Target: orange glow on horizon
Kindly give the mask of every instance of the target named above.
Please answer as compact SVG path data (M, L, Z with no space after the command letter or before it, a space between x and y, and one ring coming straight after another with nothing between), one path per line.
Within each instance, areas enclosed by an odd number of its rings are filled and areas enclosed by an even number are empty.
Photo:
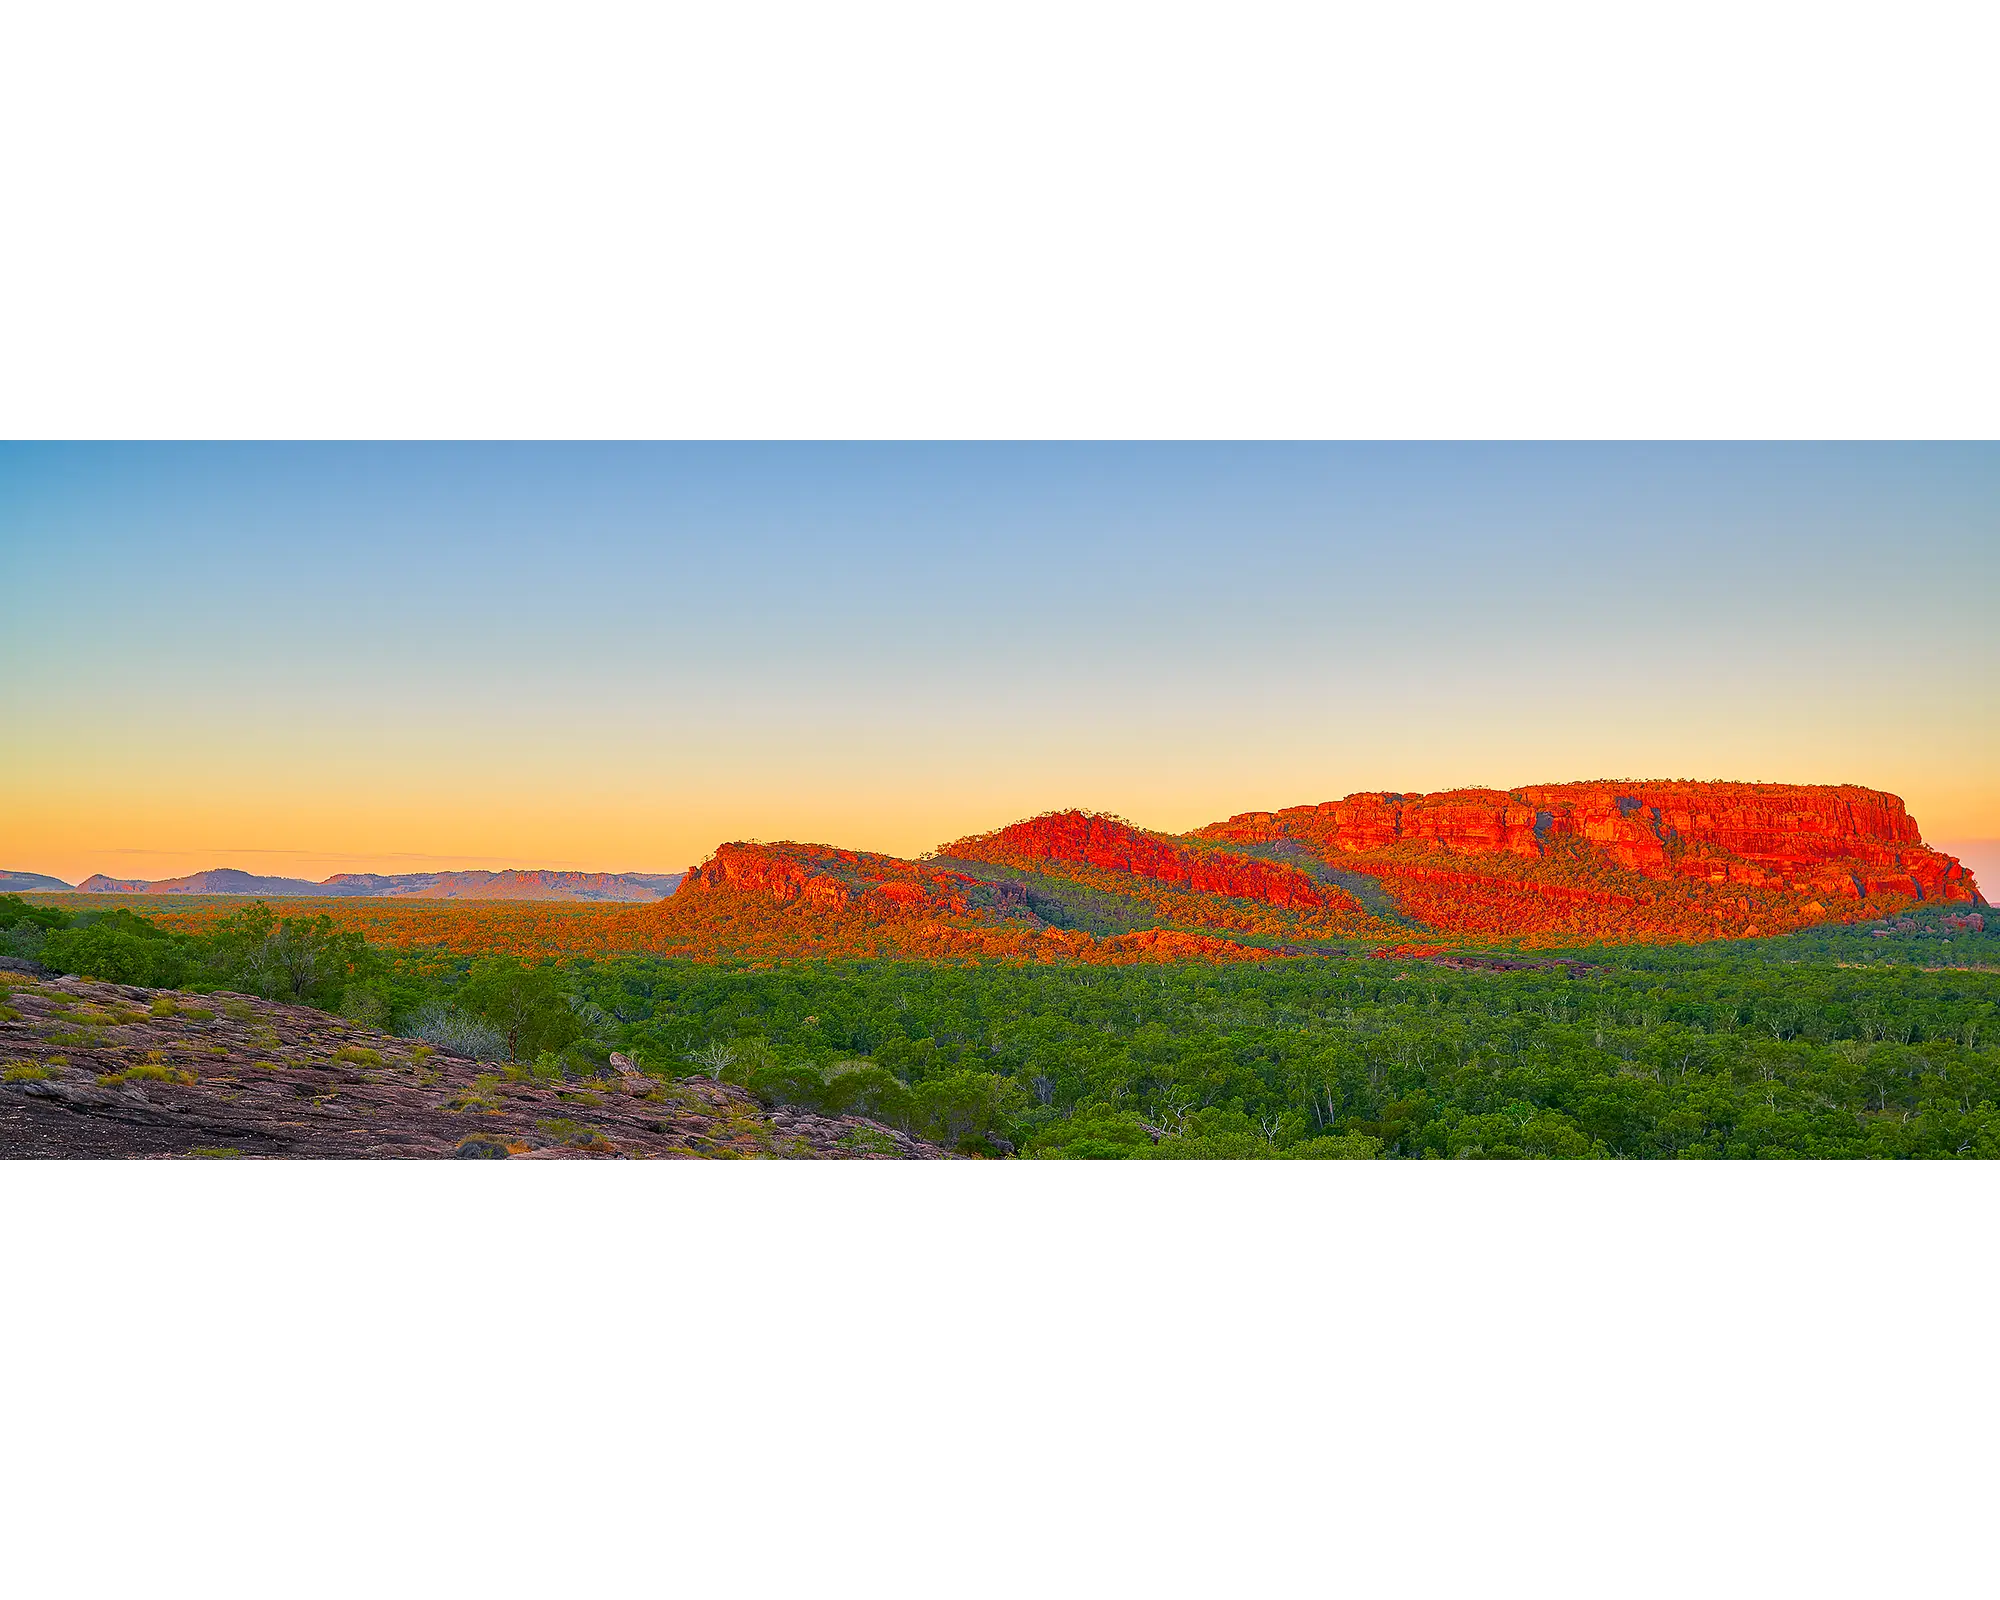
M491 790L448 803L441 794L392 800L381 793L204 797L183 791L140 806L121 794L53 796L31 805L9 795L0 816L0 868L45 873L75 884L93 874L154 880L220 867L317 881L339 872L405 873L459 869L539 868L596 872L670 872L692 865L729 840L796 840L913 858L957 838L1072 805L1112 812L1158 832L1183 833L1244 811L1317 803L1369 788L1422 792L1473 785L1462 782L1213 785L1174 796L1155 780L1134 782L1135 799L1122 796L1108 782L1031 788L1024 784L991 794L940 792L940 788L810 794L784 790L676 804L625 794L534 795ZM1934 796L1877 782L1904 797L1928 841L1948 850L1950 842L2000 839L2000 807L1944 792ZM1794 781L1867 781L1843 776Z

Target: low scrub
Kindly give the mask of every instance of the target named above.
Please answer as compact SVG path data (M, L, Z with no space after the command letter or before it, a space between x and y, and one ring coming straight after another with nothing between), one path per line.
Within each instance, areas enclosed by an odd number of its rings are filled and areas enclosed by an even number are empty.
M425 1006L415 1017L411 1026L412 1035L444 1054L484 1061L506 1060L510 1054L506 1034L490 1023L440 1002L434 1002Z
M540 1119L536 1124L537 1131L552 1141L569 1147L581 1149L607 1149L611 1147L599 1129L569 1118Z
M374 1067L383 1065L383 1057L377 1049L357 1046L346 1046L335 1052L335 1059L346 1063Z
M160 1082L191 1088L198 1080L192 1071L174 1068L163 1063L144 1062L118 1072L100 1075L98 1081L101 1085L112 1087L135 1082Z

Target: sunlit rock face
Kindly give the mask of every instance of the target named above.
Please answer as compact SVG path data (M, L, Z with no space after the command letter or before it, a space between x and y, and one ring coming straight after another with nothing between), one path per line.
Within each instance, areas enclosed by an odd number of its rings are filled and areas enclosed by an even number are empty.
M1240 814L1189 836L1224 846L1292 839L1322 858L1380 878L1415 921L1465 934L1671 939L1773 933L1838 916L1870 915L1909 901L1977 902L1978 886L1961 862L1927 846L1899 796L1861 787L1664 781L1599 781L1431 794L1366 793L1312 806Z
M1595 784L1553 786L1521 791L1526 798L1581 819L1585 838L1605 840L1614 859L1660 876L1667 872L1724 881L1819 890L1847 897L1894 894L1950 901L1971 901L1978 893L1971 876L1957 860L1923 845L1917 824L1897 795L1853 786L1670 783L1627 785ZM1614 810L1622 833L1607 814Z
M1823 921L1868 919L1924 901L1982 903L1972 876L1956 859L1928 847L1898 796L1851 786L1608 781L1420 794L1377 792L1272 812L1247 812L1181 837L1145 831L1114 817L1070 809L952 842L920 862L808 844L724 844L649 922L662 949L778 954L917 955L1087 960L1270 959L1352 940L1399 947L1414 935L1535 945L1693 941L1783 933ZM1082 932L1072 918L1080 910L1099 919Z
M1101 935L1048 924L1032 910L1029 896L1017 882L985 880L933 864L812 844L735 842L723 845L682 883L674 897L647 910L649 947L661 953L701 956L910 958L960 960L1078 961L1103 964L1197 960L1251 961L1275 959L1280 952L1197 930L1152 927Z
M1072 810L1048 814L946 845L937 853L947 858L1031 869L1068 866L1091 867L1200 893L1253 901L1290 910L1354 905L1349 895L1324 885L1297 867L1227 852L1192 847L1172 837L1144 832L1109 816Z
M898 858L817 845L784 842L777 844L729 843L720 846L710 860L691 870L677 895L691 898L726 891L832 912L867 908L886 914L932 911L946 915L966 912L965 892L974 880Z

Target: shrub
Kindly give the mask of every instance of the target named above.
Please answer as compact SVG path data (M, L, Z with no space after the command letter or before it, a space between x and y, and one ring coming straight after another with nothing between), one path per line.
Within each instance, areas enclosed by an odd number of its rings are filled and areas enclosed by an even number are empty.
M195 1074L183 1069L176 1069L160 1063L145 1062L117 1072L99 1075L98 1082L105 1086L115 1086L129 1082L154 1081L192 1087L197 1081Z
M908 1129L914 1108L909 1087L873 1060L842 1060L825 1066L769 1060L749 1073L748 1088L764 1106L791 1105L827 1116L860 1115Z
M1157 1145L1133 1153L1142 1159L1183 1160L1248 1160L1277 1158L1279 1151L1259 1134L1224 1131L1163 1139Z
M602 1041L592 1038L584 1038L572 1042L560 1052L569 1073L580 1076L614 1076L617 1072L609 1064L610 1049Z
M865 1126L855 1126L846 1130L836 1142L838 1147L855 1153L894 1156L900 1154L900 1149L894 1139L881 1130Z
M439 1002L432 1002L423 1008L412 1021L412 1035L445 1054L485 1061L508 1059L509 1051L506 1035L490 1023Z
M67 927L71 920L69 914L56 908L42 907L30 904L15 894L0 895L0 930L12 930L30 928L46 932L54 931Z
M1463 1116L1447 1135L1446 1154L1463 1159L1589 1159L1610 1154L1601 1144L1596 1144L1571 1118L1556 1111L1519 1106L1502 1112Z
M909 1092L912 1119L917 1130L930 1139L950 1145L998 1143L1025 1099L1020 1089L1011 1079L985 1072L958 1072L914 1086Z
M224 1159L241 1158L242 1152L239 1148L223 1146L204 1146L191 1149L188 1153L189 1158L202 1159Z
M764 1106L789 1105L820 1112L825 1112L828 1085L819 1068L809 1064L778 1064L762 1066L750 1075L748 1087L755 1098Z
M28 1081L46 1079L54 1077L56 1072L53 1068L25 1061L9 1063L0 1074L0 1081Z
M1145 1159L1186 1160L1251 1160L1276 1159L1284 1155L1284 1148L1274 1143L1269 1124L1261 1126L1239 1109L1211 1106L1191 1113L1179 1135L1160 1139L1158 1144L1138 1154Z
M175 935L122 908L106 913L92 913L90 921L49 933L39 959L57 970L120 983L159 988L176 988L185 982L192 968L192 942Z
M465 1086L443 1104L442 1109L461 1113L488 1114L499 1112L503 1107L499 1091L500 1080L498 1074L479 1074L471 1085Z
M1302 1141L1278 1150L1279 1159L1308 1160L1330 1159L1347 1160L1369 1160L1379 1158L1383 1146L1381 1140L1364 1134L1351 1133L1344 1135L1319 1137Z
M342 993L338 1014L347 1019L369 1027L385 1027L389 1017L389 1006L380 994L371 989L358 986L351 986Z
M347 1063L375 1067L381 1066L383 1062L382 1054L376 1049L357 1046L346 1046L335 1052L335 1059Z
M907 1127L912 1109L911 1092L908 1086L887 1069L868 1059L838 1061L822 1070L826 1087L823 1099L824 1108L829 1115L855 1114Z
M27 925L10 928L0 928L0 953L31 961L40 962L43 955L47 934L39 927Z
M592 1149L606 1147L608 1143L598 1129L569 1118L554 1118L538 1120L535 1128L546 1137L558 1143L574 1148Z
M1082 1107L1075 1115L1040 1130L1028 1140L1023 1153L1031 1158L1078 1160L1130 1159L1152 1150L1153 1136L1139 1116L1101 1106Z

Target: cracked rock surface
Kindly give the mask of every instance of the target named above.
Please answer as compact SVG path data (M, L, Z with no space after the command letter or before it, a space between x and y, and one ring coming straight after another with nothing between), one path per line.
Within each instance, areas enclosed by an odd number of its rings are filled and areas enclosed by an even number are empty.
M611 1077L557 1082L518 1076L312 1009L227 993L201 995L0 971L0 1156L17 1159L218 1156L359 1159L460 1158L602 1159L625 1158L944 1159L948 1152L866 1119L764 1109L734 1085L651 1077L615 1055Z

